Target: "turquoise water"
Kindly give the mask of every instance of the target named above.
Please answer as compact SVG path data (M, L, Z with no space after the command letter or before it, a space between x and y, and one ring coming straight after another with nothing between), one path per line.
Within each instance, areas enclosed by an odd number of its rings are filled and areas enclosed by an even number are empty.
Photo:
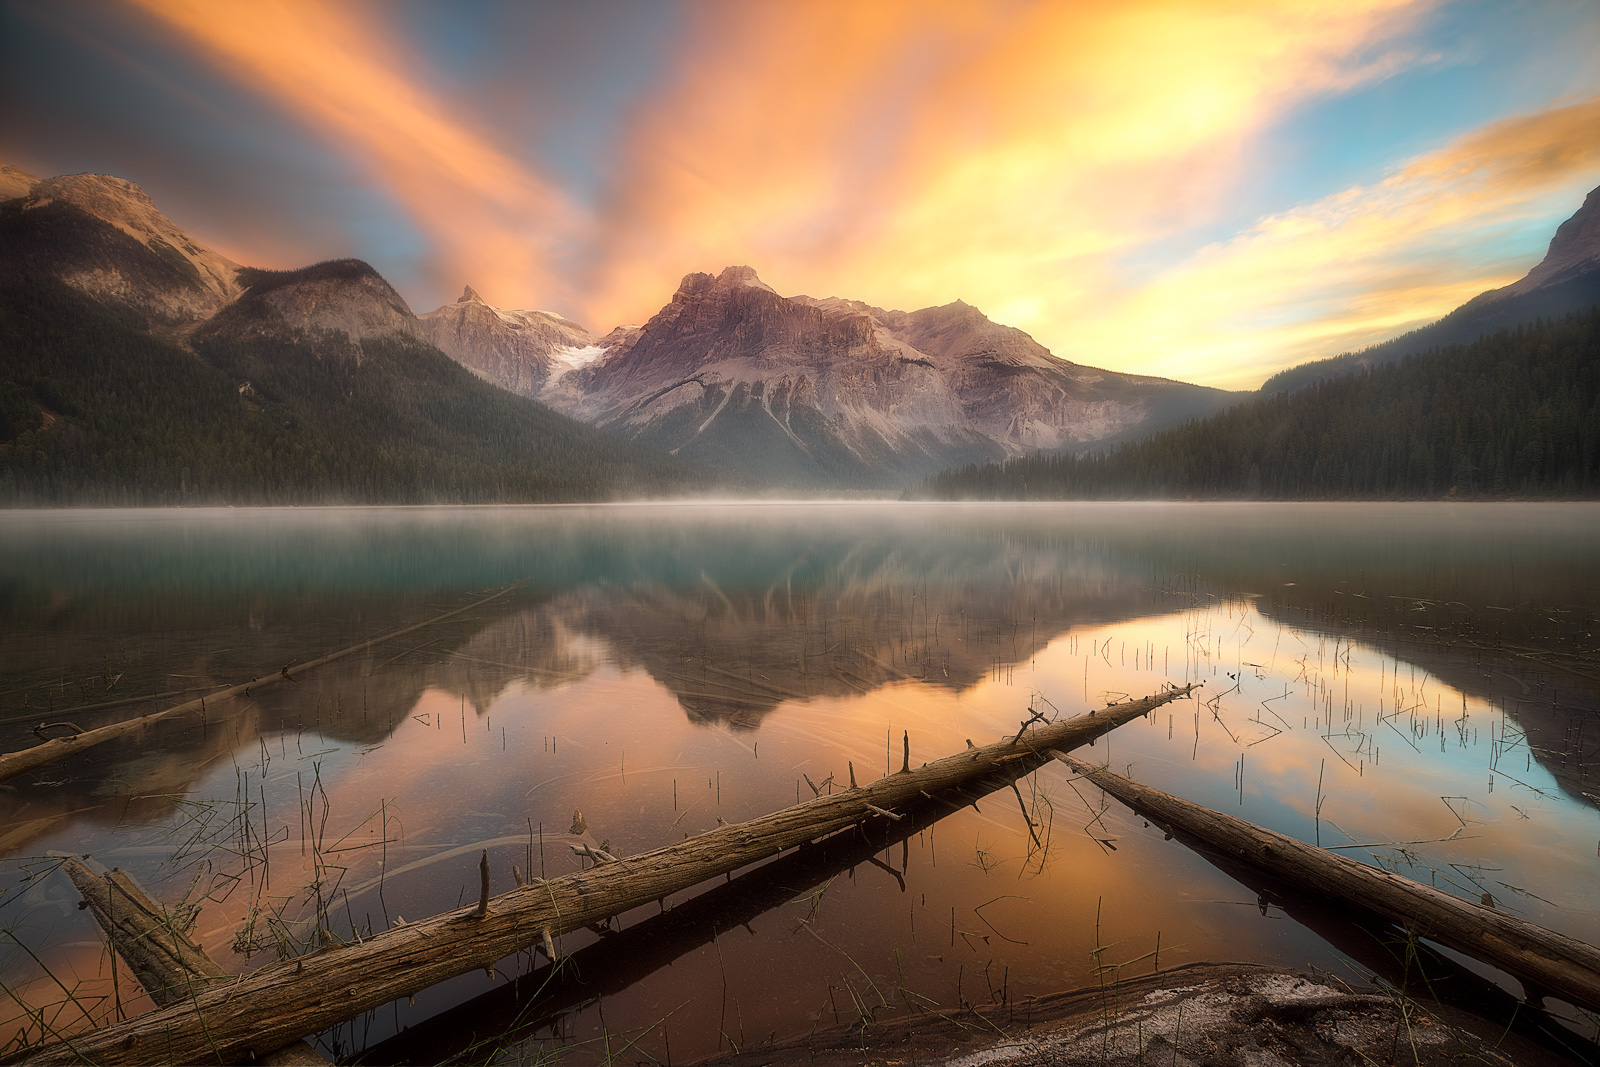
M423 621L513 586L493 601L265 689L36 771L1 788L0 980L60 1027L139 1009L134 985L112 994L109 961L52 854L79 853L132 873L161 900L198 909L193 935L230 971L312 947L319 926L343 941L451 907L475 893L479 850L489 849L498 889L511 887L510 868L575 871L573 809L583 810L590 841L626 855L792 804L818 784L898 770L904 737L919 763L1010 732L1034 709L1065 716L1193 680L1206 686L1084 751L1145 783L1498 906L1591 942L1600 941L1600 660L1593 631L1600 590L1600 508L1592 505L910 505L812 503L461 509L328 509L15 513L0 514L0 750L29 745L40 721L90 727L168 705ZM1134 973L1196 960L1243 959L1359 976L1374 963L1336 929L1319 934L1087 786L1049 769L881 850L800 859L768 880L740 880L672 925L622 917L635 939L612 951L586 931L561 947L586 962L586 985L548 987L554 1006L518 1054L560 1046L575 1063L623 1046L684 1058L915 1005L989 1002L1096 982L1110 964ZM443 1058L465 1030L427 1018L541 964L527 954L323 1034L324 1044L348 1053L410 1025L413 1050ZM38 1037L40 1023L12 1005L0 1009L0 1040Z

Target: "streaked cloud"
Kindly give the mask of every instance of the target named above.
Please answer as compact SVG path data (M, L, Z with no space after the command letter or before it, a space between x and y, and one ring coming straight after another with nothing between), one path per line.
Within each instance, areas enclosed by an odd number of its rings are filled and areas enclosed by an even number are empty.
M493 108L477 108L461 83L429 63L428 41L401 38L393 10L360 2L126 0L223 75L282 108L355 164L417 227L434 284L417 309L449 299L466 280L500 305L555 308L599 330L654 314L686 272L749 262L780 292L848 296L906 309L963 299L1032 334L1062 356L1101 366L1248 388L1283 366L1373 342L1420 324L1526 269L1526 227L1572 209L1600 176L1593 78L1567 79L1568 99L1521 117L1488 123L1414 159L1371 158L1352 188L1307 187L1250 212L1239 201L1273 163L1276 137L1319 101L1348 97L1407 73L1450 64L1428 42L1437 0L1237 0L1224 6L1150 0L1109 5L1038 0L745 3L717 0L687 5L659 39L666 57L628 106L555 142L602 146L582 161L542 159L529 123L507 125L505 115L559 110L568 126L585 121L585 108L541 83L493 77ZM1524 237L1515 257L1503 241L1513 231Z
M1284 366L1360 348L1428 323L1486 289L1508 284L1527 271L1526 262L1484 254L1495 234L1525 220L1575 208L1600 176L1600 101L1599 97L1543 112L1501 121L1409 162L1373 186L1350 188L1261 221L1233 239L1201 249L1193 258L1080 319L1076 331L1084 348L1116 344L1135 362L1154 373L1249 388ZM1140 327L1130 342L1129 323Z
M673 84L639 115L609 211L592 298L599 317L639 317L687 270L749 260L781 290L849 294L900 307L962 299L994 309L1037 298L1039 288L1088 292L1118 252L1208 218L1230 187L1251 138L1298 100L1375 78L1411 57L1382 47L1421 8L1416 4L1376 0L1368 3L1240 3L1220 14L1185 4L924 4L705 5Z
M530 164L463 120L457 108L426 89L426 59L403 43L389 38L383 10L355 2L326 3L321 0L265 0L220 4L202 0L129 0L184 37L221 71L272 98L313 127L368 171L373 184L397 200L434 244L442 278L473 277L492 299L510 302L526 293L563 294L567 276L560 270L561 250L572 242L575 213L570 198Z

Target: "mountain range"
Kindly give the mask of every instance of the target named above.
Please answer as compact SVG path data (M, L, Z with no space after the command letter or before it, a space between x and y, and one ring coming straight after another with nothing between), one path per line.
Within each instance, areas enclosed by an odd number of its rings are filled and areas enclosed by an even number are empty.
M889 311L852 300L779 295L748 266L730 266L717 274L689 273L666 305L642 327L622 326L599 338L552 312L499 310L484 303L469 286L457 302L420 316L426 336L443 351L489 380L593 425L724 470L736 466L764 482L893 486L952 465L1078 446L1132 433L1146 433L1224 408L1239 395L1162 379L1101 370L1060 360L1022 331L995 323L963 301L913 312Z
M1074 364L961 301L905 313L839 297L780 296L747 265L688 275L654 317L601 335L554 312L493 308L468 286L457 301L419 316L369 264L343 259L285 272L239 266L173 225L137 185L117 177L82 174L41 180L9 165L0 172L0 496L11 503L281 502L588 499L715 489L897 489L949 467L1089 451L1218 414L1252 396ZM1518 322L1586 309L1600 299L1600 189L1557 232L1544 261L1516 284L1483 294L1436 324L1370 350L1302 366L1268 381L1263 393L1285 392Z
M1594 498L1600 491L1600 194L1597 188L1553 236L1545 258L1516 283L1480 294L1437 322L1372 348L1298 366L1270 378L1255 395L1213 415L1090 454L1040 453L942 472L917 487L916 495L949 499L1283 499Z
M693 491L709 481L689 464L589 427L481 380L428 344L406 302L367 264L347 259L284 272L240 267L183 234L134 184L109 176L79 175L42 181L9 166L1 171L0 272L0 500L10 504L349 503L495 502L585 500Z
M1213 415L1090 455L1041 453L942 472L915 490L919 495L961 499L1119 499L1140 498L1283 499L1594 498L1600 491L1600 189L1556 232L1543 261L1512 285L1484 292L1434 324L1373 348L1295 367L1268 380L1257 394Z
M2 268L13 280L52 281L110 313L125 327L190 352L231 381L241 404L286 403L328 424L331 399L363 378L369 407L387 397L416 415L420 392L393 379L417 377L432 352L443 352L477 378L656 453L679 457L685 480L731 487L894 488L953 464L1003 458L1151 431L1217 410L1237 397L1224 391L1086 367L1058 359L1022 331L996 324L964 302L906 313L839 298L778 295L747 266L689 275L650 321L599 335L553 312L492 308L468 286L457 302L417 317L376 270L348 259L281 273L243 267L204 247L166 218L137 184L102 174L41 180L9 166L0 172L0 207L9 238ZM425 427L412 421L412 438L439 442L462 427ZM380 428L385 419L375 410L346 422ZM25 390L26 366L8 372L13 394Z

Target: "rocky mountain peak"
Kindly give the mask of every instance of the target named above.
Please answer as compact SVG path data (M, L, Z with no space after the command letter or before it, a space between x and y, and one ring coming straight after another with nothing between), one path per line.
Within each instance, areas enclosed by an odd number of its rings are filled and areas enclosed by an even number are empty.
M1551 241L1545 258L1530 274L1530 278L1539 275L1548 277L1563 273L1583 264L1600 261L1600 186L1589 192L1579 210L1559 226Z
M135 183L112 175L77 174L56 177L38 182L29 194L39 206L56 199L70 204L110 224L159 254L169 255L169 250L189 261L200 275L199 283L222 299L230 299L240 291L235 276L239 265L196 242L164 215L145 191Z
M776 291L760 280L755 269L747 265L732 265L727 267L717 276L715 284L721 288L752 287L771 293Z
M1588 193L1583 205L1568 219L1559 226L1549 245L1546 256L1527 275L1508 286L1482 294L1459 310L1475 309L1513 297L1548 288L1600 270L1600 187Z
M496 308L488 303L468 285L458 300L417 317L425 339L479 376L513 392L538 399L547 387L570 371L594 361L610 344L597 341L583 326L553 312Z
M959 299L950 303L922 310L913 314L922 315L930 319L938 319L948 323L959 323L972 326L992 323L980 309Z
M419 336L423 333L405 300L368 264L355 258L324 262L296 270L278 271L244 268L238 274L246 289L242 297L213 323L227 328L242 328L251 333L288 334L299 336L342 333L357 346L365 340L392 335Z
M775 290L761 281L754 268L747 265L733 265L727 267L716 276L703 272L694 272L684 276L677 291L679 296L690 297L711 292L729 292L744 288L752 288L775 294Z
M112 175L81 173L54 177L38 184L45 186L41 194L71 202L107 220L119 215L130 220L148 212L159 212L150 196L137 183Z
M170 248L193 264L202 276L202 284L231 296L239 291L233 277L239 266L196 242L164 215L145 191L135 183L112 175L76 174L56 177L38 182L31 190L30 196L40 206L56 200L68 203L110 224L151 249L160 252Z
M1496 331L1541 319L1554 320L1573 313L1585 314L1600 301L1600 187L1589 192L1580 208L1557 228L1543 260L1512 284L1480 293L1438 321L1363 350L1305 363L1273 375L1259 389L1264 393L1293 392L1312 384L1366 368L1396 362L1407 356L1448 345L1469 343Z
M0 199L17 203L44 246L36 254L36 263L72 287L96 299L129 308L167 326L189 327L210 316L239 295L238 265L196 241L164 215L139 185L113 175L75 174L40 180L13 166L0 168ZM85 216L121 234L109 242L66 220L72 215Z
M598 340L598 344L609 348L618 346L632 341L642 331L642 326L638 324L623 324L616 327Z

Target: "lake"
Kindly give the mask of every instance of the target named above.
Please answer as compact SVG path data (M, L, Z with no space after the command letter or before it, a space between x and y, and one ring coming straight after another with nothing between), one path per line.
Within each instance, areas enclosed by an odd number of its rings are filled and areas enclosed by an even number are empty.
M0 1048L143 1008L137 986L111 962L54 856L85 853L194 917L193 937L232 972L475 901L480 851L488 849L496 892L512 888L511 865L538 876L578 871L576 809L592 842L624 856L776 810L823 790L898 770L906 742L914 766L1011 733L1034 711L1064 717L1195 681L1205 687L1079 751L1139 781L1600 944L1600 504L749 504L535 507L16 512L0 514L0 752L33 745L41 722L90 727L167 706L418 623L429 624L279 684L169 720L0 786ZM1365 979L1373 946L1272 902L1056 765L900 838L805 851L621 917L612 930L562 938L569 965L554 977L531 951L321 1034L326 1050L427 1063L507 1046L522 1061L563 1048L562 1062L689 1058L907 1009L997 1003L1201 960L1251 961ZM1594 1018L1556 1006L1591 1036Z

